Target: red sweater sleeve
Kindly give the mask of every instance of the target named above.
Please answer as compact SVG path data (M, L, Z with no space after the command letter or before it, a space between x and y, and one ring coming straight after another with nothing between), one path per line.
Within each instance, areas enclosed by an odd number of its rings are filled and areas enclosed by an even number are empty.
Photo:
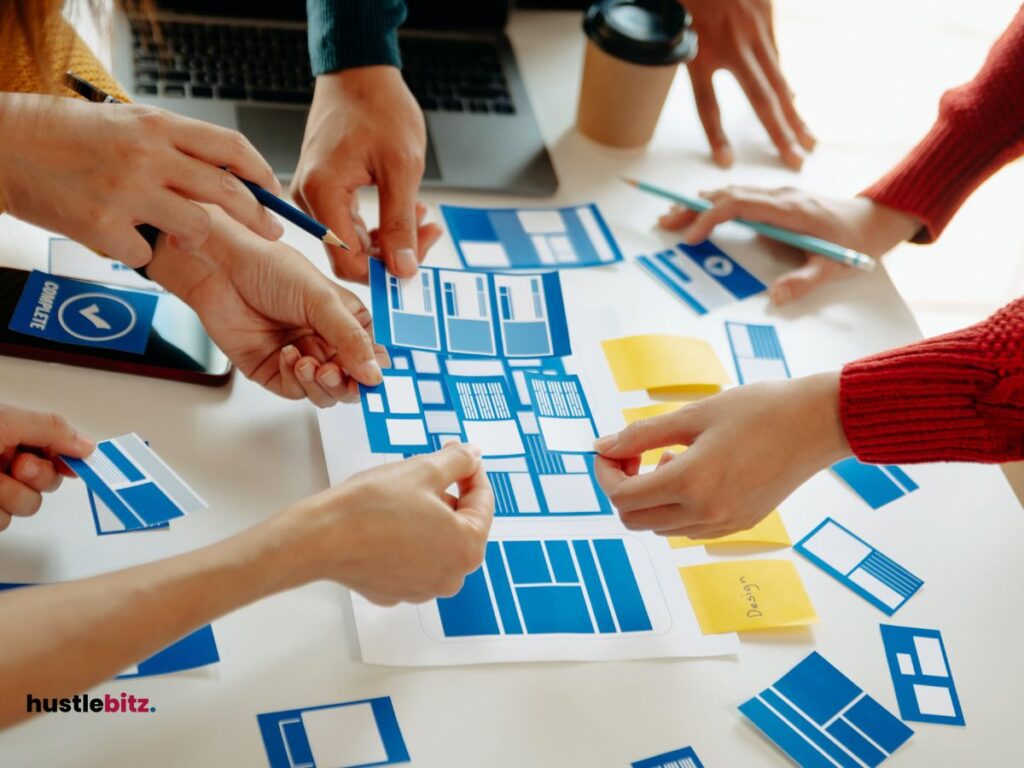
M870 463L900 463L945 461L1000 462L1024 459L1024 297L1006 306L984 322L953 333L923 341L850 363L843 369L840 381L840 413L845 434L857 458Z
M930 242L936 239L962 204L978 186L1005 164L1024 154L1024 10L1023 6L1009 26L991 49L982 67L971 82L946 92L941 99L938 118L928 134L895 168L861 194L881 204L916 217L924 223L922 230L912 239L916 242Z

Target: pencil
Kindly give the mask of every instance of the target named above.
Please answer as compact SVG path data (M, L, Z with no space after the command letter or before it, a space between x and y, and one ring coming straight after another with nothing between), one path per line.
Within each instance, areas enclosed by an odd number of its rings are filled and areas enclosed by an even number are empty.
M872 271L878 263L872 257L852 249L844 247L823 239L795 232L768 224L736 218L735 222L770 238L823 256L837 262L866 271ZM693 211L702 212L710 209L714 203L702 198L693 198L680 194L634 179L623 177L623 181L640 190L671 201L683 206Z
M327 227L292 205L256 184L235 175L252 193L260 204L283 217L327 244L349 250L348 246ZM118 99L71 72L65 72L65 85L69 88L90 101L100 103L121 103Z

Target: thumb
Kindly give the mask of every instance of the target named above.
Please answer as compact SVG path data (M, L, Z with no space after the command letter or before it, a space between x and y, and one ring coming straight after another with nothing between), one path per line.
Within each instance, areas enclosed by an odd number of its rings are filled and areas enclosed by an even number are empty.
M647 450L677 444L689 445L700 431L693 422L686 406L675 412L633 422L617 434L605 436L595 442L594 449L603 456L613 459L624 459L640 455Z
M493 492L482 462L478 461L475 471L470 475L458 481L459 489L459 497L456 508L457 512L482 535L486 536L493 518L495 502ZM479 450L474 446L469 446L474 450Z
M770 290L770 296L772 304L780 306L803 297L826 283L851 276L853 270L849 267L816 254L809 254L806 264L781 276L775 281Z
M431 476L429 481L434 490L441 492L453 484L466 480L474 475L481 466L481 450L475 445L462 443L453 440L445 444L442 449L424 458L429 462Z
M416 198L419 182L419 175L406 168L388 169L379 181L380 207L380 218L379 235L382 254L389 272L399 277L412 277L418 269Z
M12 448L22 445L43 449L77 458L83 458L89 455L96 447L94 442L78 435L61 416L50 413L31 411L15 408L0 407L0 448Z

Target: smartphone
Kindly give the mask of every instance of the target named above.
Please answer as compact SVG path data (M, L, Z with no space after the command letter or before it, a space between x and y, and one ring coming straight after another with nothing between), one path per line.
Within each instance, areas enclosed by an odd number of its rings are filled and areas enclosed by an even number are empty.
M62 343L11 330L10 325L17 305L31 272L0 266L0 355L32 359L210 386L223 386L230 380L233 365L207 334L195 312L177 297L167 293L158 293L156 307L143 351L139 353Z

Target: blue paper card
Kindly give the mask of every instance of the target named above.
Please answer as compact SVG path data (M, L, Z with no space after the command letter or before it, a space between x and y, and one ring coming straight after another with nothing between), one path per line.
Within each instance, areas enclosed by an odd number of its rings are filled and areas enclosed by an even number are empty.
M703 764L698 757L692 747L687 747L633 762L630 768L703 768Z
M880 624L880 631L902 719L910 721L964 726L965 721L941 634L938 630Z
M460 355L530 358L571 355L571 349L558 272L535 274L509 274L421 267L414 277L402 279L387 273L382 261L370 259L370 282L376 341L387 346L421 349Z
M875 465L862 463L854 456L832 465L831 469L841 480L873 509L877 509L916 490L919 486L897 465Z
M795 545L793 549L888 615L892 615L924 585L922 580L832 519L827 518Z
M120 522L126 530L134 530L152 526L206 508L206 504L158 455L135 434L130 434L100 442L94 452L84 460L65 456L61 457Z
M139 531L169 530L169 523L165 522L139 528L131 529L126 528L124 524L110 509L106 504L87 488L87 497L96 533L101 536L134 532Z
M703 315L714 309L762 292L767 288L761 281L710 241L706 241L694 246L679 242L676 248L637 258L638 264L699 315Z
M120 289L33 270L27 280L9 324L10 330L60 343L142 354L146 350L158 298L151 293Z
M532 373L526 375L525 379L537 424L547 450L556 453L594 453L593 444L597 437L597 431L590 408L579 378L574 375L553 376Z
M512 406L512 397L503 376L471 377L448 376L447 384L465 441L472 443L480 448L484 457L509 457L526 455L525 441L517 415Z
M727 321L725 325L732 355L740 385L760 381L790 379L790 371L775 327L771 325L761 325Z
M771 686L741 705L739 710L798 765L804 768L854 768L879 765L912 736L914 732L817 653L813 652Z
M257 719L271 768L362 768L410 762L409 756L390 697L384 697L259 714Z
M412 454L435 451L434 443L429 439L423 405L419 397L417 377L413 371L388 369L383 372L383 382L373 387L360 386L361 400L370 445L372 452Z
M621 261L623 257L597 206L593 203L559 208L475 208L444 205L440 208L463 265L470 269L556 269L602 265Z

